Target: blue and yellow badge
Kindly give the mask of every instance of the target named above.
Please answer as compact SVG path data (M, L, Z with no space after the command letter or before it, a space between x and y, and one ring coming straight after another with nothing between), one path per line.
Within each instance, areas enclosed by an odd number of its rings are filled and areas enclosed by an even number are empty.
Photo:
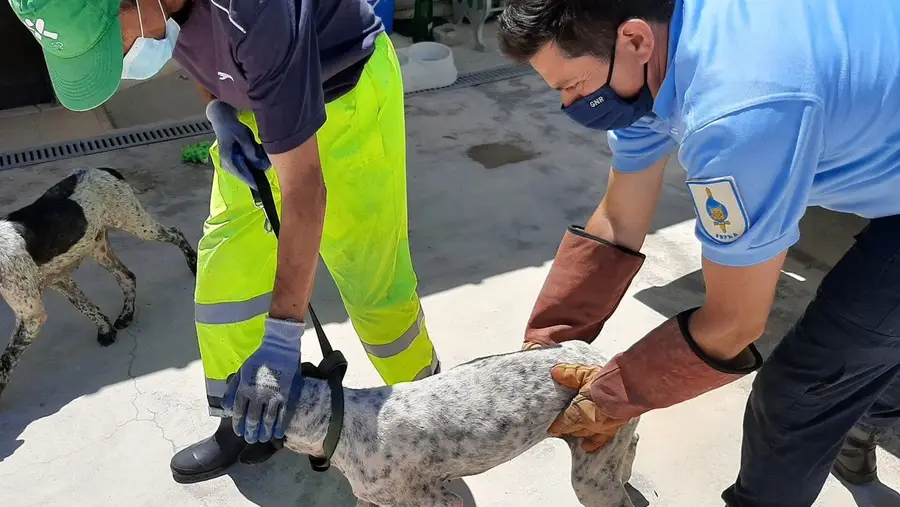
M725 177L697 180L688 180L686 184L693 198L696 213L701 227L712 240L721 243L730 243L740 238L746 231L749 226L745 209L733 177Z

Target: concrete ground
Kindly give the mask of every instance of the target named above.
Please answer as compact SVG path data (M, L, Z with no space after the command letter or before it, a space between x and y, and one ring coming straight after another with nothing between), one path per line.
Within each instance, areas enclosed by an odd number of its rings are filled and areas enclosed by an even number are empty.
M188 487L172 482L167 465L174 452L208 435L216 423L206 416L202 371L192 323L192 279L176 248L113 234L113 245L138 278L137 321L108 349L97 346L93 325L53 291L46 294L49 319L40 337L24 357L0 403L0 502L4 507L173 506L353 506L347 483L335 469L321 475L310 471L306 458L283 451L262 466L236 466L224 477ZM610 155L604 136L577 128L559 112L558 99L535 75L473 88L419 95L408 98L410 235L429 327L446 366L517 348L530 310L567 224L585 222L604 191ZM733 481L739 465L742 414L752 378L748 378L675 407L646 414L638 430L641 436L632 482L638 506L690 507L721 505L719 493ZM671 164L653 229L645 245L646 265L595 345L612 356L676 312L703 301L699 246L693 235L693 210L684 186L683 170ZM179 151L188 140L135 148L2 173L0 212L25 204L75 166L110 165L121 169L147 207L165 223L180 226L193 242L199 239L207 207L211 168L180 164ZM548 440L510 463L455 484L471 506L577 506L568 481L568 452L561 442ZM804 239L787 262L768 333L761 341L766 353L796 318L825 272L847 247L861 220L812 209L804 223ZM377 385L378 377L364 356L325 268L320 269L313 301L331 338L350 360L347 385ZM900 495L881 485L849 490L830 477L816 506L820 507L900 505ZM85 292L110 315L118 313L122 297L112 277L90 261L75 274ZM900 447L892 442L878 452L882 481L900 487ZM6 307L0 309L0 336L11 332L14 318ZM305 340L304 356L312 361L320 357L314 340ZM840 233L840 241L824 242L822 230Z
M15 151L23 148L55 143L67 140L101 135L112 130L114 126L103 108L85 112L74 112L57 105L39 105L0 111L0 153Z

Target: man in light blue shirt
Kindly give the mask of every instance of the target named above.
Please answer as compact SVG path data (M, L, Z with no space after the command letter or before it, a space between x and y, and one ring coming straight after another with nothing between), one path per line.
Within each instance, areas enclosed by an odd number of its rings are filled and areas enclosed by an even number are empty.
M658 327L606 365L560 365L552 371L556 381L581 391L549 432L584 437L588 451L603 445L629 418L690 399L758 370L745 414L741 470L736 483L722 494L732 507L807 507L815 501L832 467L849 482L862 483L875 480L874 448L877 435L900 417L900 231L900 3L895 0L828 0L806 1L760 0L508 0L499 22L499 43L506 56L530 63L561 96L563 112L582 126L606 132L614 155L606 195L587 224L567 230L524 334L527 348L576 339L593 342L644 261L640 251L657 203L666 160L676 151L697 214L695 233L702 245L706 300L703 307L688 309ZM842 260L825 277L812 303L764 365L753 343L764 331L787 250L799 240L799 222L808 206L819 206L872 219Z

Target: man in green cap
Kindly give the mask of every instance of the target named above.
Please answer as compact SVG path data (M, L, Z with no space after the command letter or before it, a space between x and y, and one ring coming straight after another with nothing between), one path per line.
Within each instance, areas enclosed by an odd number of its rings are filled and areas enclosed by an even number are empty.
M121 79L148 79L173 58L208 92L207 114L218 138L210 150L215 168L209 214L198 250L198 276L195 294L195 320L211 415L223 418L215 434L177 453L170 464L176 482L196 482L220 475L236 461L259 462L270 457L283 435L292 378L297 371L306 310L320 253L337 285L353 325L373 365L388 385L425 377L439 372L439 362L425 326L408 245L404 100L400 65L384 26L366 0L266 0L9 0L16 13L41 44L59 101L67 108L81 112L100 106L116 92ZM282 219L280 242L269 232L263 211L255 204L253 172L270 168L267 172Z

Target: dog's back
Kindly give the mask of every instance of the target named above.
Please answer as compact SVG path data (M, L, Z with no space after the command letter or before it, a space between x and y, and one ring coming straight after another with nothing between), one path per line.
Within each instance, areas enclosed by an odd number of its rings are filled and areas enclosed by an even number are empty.
M441 462L453 476L463 476L484 471L519 455L547 437L547 429L553 421L567 406L577 392L556 383L550 375L551 368L559 362L594 364L604 364L608 359L596 349L583 342L573 342L562 345L480 358L458 366L438 375L415 382L395 386L378 417L386 424L382 435L392 441L386 443L395 455L405 446L411 451L420 452L424 448L430 451L421 457L427 461ZM440 428L439 437L420 428ZM410 429L406 434L395 427L398 421L404 422L401 427ZM464 459L454 460L461 455Z
M48 189L35 201L9 214L1 220L9 223L18 235L24 239L26 250L37 266L41 266L42 271L55 273L69 270L71 265L80 263L107 222L115 203L122 199L123 194L130 195L132 191L118 171L109 168L93 169L77 170Z
M425 379L388 387L346 391L348 410L345 416L344 432L335 456L335 463L345 474L359 496L384 505L406 505L416 494L420 485L483 473L520 455L548 437L547 429L575 396L577 391L558 385L549 374L554 365L562 362L602 365L609 359L585 342L569 342L561 345L480 358ZM566 439L573 453L573 486L584 505L611 506L630 505L623 484L628 479L636 441L633 436L636 420L623 427L611 443L595 453L586 454L575 439ZM288 446L296 449L291 440L309 430L295 422L289 432Z

